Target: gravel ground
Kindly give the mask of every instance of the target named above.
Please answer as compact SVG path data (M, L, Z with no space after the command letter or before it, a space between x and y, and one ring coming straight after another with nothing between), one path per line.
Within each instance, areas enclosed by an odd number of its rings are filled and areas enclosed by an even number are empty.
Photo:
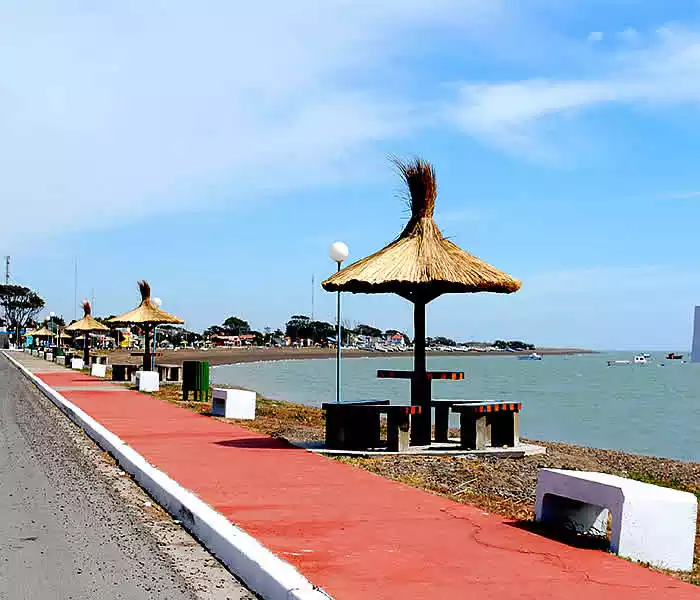
M154 502L76 427L30 385L6 359L0 356L0 600L43 600L51 598L90 600L102 599L237 600L255 598L245 588Z

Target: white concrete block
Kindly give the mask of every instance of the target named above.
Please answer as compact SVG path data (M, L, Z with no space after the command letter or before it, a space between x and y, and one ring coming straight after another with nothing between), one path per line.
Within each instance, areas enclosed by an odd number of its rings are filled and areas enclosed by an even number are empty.
M71 361L71 368L76 370L80 370L84 368L84 362L82 358L72 358Z
M611 550L622 557L671 570L692 571L697 515L697 498L692 494L602 473L543 469L539 473L536 494L536 520L556 522L576 527L579 531L605 534L608 510L612 515Z
M45 355L45 360L52 362L53 360L53 353L51 352L47 352Z
M135 376L135 383L138 387L139 391L148 392L159 391L159 377L157 371L136 371Z
M225 418L255 420L256 402L256 394L254 391L231 389L214 388L212 392L212 415L221 416Z
M91 367L91 375L97 377L106 377L106 365L104 364L93 363Z

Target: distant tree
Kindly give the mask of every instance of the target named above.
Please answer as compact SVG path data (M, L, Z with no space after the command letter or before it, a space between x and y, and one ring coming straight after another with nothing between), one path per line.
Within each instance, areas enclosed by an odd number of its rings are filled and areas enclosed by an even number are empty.
M242 335L250 333L251 328L248 322L240 318L235 316L231 316L223 322L222 327L228 331L228 335Z
M353 332L357 335L372 337L382 337L382 331L375 327L369 325L363 324L359 324Z
M311 319L305 315L292 315L286 324L285 331L286 336L291 338L293 341L299 339L305 339L310 337L310 327Z
M448 346L452 347L456 346L456 342L452 339L445 337L439 336L432 339L432 343L439 346Z
M525 350L535 350L535 345L527 343L517 340L506 341L502 340L496 340L493 344L493 346L499 349Z
M309 325L311 334L310 338L316 343L326 343L328 338L334 338L337 333L337 329L336 325L321 321L312 321ZM341 335L344 335L344 330L341 325Z
M15 331L17 345L19 345L21 332L26 326L29 321L34 319L45 304L44 300L37 294L29 288L25 286L6 284L0 285L0 307L8 328Z
M213 325L205 329L203 333L205 337L209 338L215 335L227 335L226 330L222 327L218 325Z
M40 325L49 328L58 326L59 327L64 327L66 324L63 316L56 315L52 318L48 317L43 320Z

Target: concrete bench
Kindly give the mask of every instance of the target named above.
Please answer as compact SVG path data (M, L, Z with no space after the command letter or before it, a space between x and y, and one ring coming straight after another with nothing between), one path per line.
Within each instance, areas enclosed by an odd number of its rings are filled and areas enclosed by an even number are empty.
M213 388L212 393L212 405L211 414L227 418L252 420L255 419L256 405L256 393L253 391L223 388Z
M519 445L519 413L522 403L497 401L474 401L466 403L452 405L452 410L460 415L460 444L463 449L472 450L482 450L488 447L513 447Z
M139 369L139 365L122 363L115 364L112 365L112 373L111 377L112 381L116 381L121 382L131 381L133 376Z
M536 520L570 528L578 532L606 535L608 515L612 515L612 529L610 539L610 550L625 558L671 570L692 571L697 513L697 498L692 494L607 474L551 469L541 469L536 490Z
M150 392L159 391L159 382L158 373L154 371L143 371L139 370L134 372L134 381L139 391L146 392Z
M451 409L456 405L469 404L488 402L495 402L492 400L444 399L431 399L431 405L435 412L435 431L434 438L436 442L447 442L449 431L449 414Z
M411 416L421 413L421 406L393 406L387 401L353 401L340 403L324 403L322 407L326 414L326 446L331 449L362 450L376 449L385 446L392 452L402 452L407 450L409 445ZM384 413L387 418L387 442L383 444L381 438L381 417Z
M182 381L182 366L174 364L157 364L156 368L159 374L160 380L163 383L178 383Z

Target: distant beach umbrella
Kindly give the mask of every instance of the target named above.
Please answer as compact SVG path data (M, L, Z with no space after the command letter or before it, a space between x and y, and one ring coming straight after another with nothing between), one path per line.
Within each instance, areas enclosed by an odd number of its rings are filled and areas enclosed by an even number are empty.
M430 444L431 435L430 387L426 375L425 340L425 308L428 303L445 293L471 293L480 292L513 293L521 287L521 282L461 249L443 236L433 219L437 190L435 172L431 164L419 158L404 162L398 159L392 159L407 187L411 218L396 240L379 251L344 268L322 283L324 290L357 293L395 293L414 303L414 373L411 385L411 404L423 406L422 415L415 417L412 435L414 444L421 445Z
M150 343L153 327L162 324L184 324L184 320L179 318L162 310L154 304L151 298L151 291L150 286L147 281L143 280L138 282L138 284L142 299L140 305L133 310L117 317L112 318L109 322L114 324L137 325L141 326L144 330L144 355L143 366L144 370L149 370L152 368Z
M83 333L84 344L83 355L84 365L89 366L89 357L90 341L89 332L109 331L109 328L98 321L91 316L91 305L86 299L82 304L84 314L83 318L66 327L64 331L76 333Z
M53 335L53 332L52 332L44 326L38 329L28 332L24 334L25 336L40 337L49 337Z

